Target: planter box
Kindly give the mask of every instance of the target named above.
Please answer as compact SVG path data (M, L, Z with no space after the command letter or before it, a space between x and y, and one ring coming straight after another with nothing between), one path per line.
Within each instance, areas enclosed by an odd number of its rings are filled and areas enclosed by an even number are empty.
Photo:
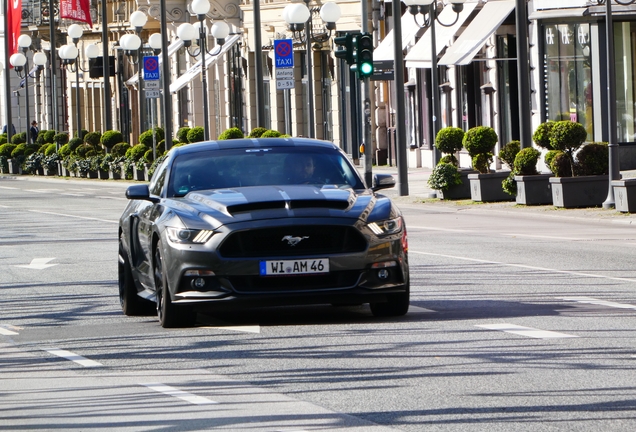
M109 171L106 171L101 169L97 171L97 177L100 179L109 179Z
M517 184L517 189L516 204L533 205L552 204L553 202L551 188L549 180L554 174L539 174L537 175L527 175L515 176L514 178Z
M109 179L117 180L121 179L121 174L117 172L111 170L107 173L109 174Z
M569 208L584 207L597 207L601 206L607 197L609 184L609 175L597 175L595 176L561 177L553 177L549 179L552 191L553 205L557 207Z
M86 173L85 177L91 179L96 179L98 177L98 173L99 172L90 170Z
M137 181L144 181L146 180L145 175L145 169L137 169L135 166L133 169L133 179Z
M502 184L503 180L509 176L510 171L503 172L498 172L483 174L469 174L468 179L470 180L471 194L472 201L485 202L508 201L514 200L514 197L504 192Z
M467 169L459 169L458 172L461 176L462 184L450 187L445 191L437 191L439 199L451 200L466 199L471 198L471 190L470 181L467 176L470 174L478 174L477 170Z
M616 210L621 212L636 213L636 178L628 178L630 179L614 180L610 183L614 190L615 202L615 206Z
M45 167L43 167L43 175L46 176L56 176L58 172L57 168L51 169L49 169Z
M19 162L15 159L8 159L7 161L9 174L22 174L22 170Z

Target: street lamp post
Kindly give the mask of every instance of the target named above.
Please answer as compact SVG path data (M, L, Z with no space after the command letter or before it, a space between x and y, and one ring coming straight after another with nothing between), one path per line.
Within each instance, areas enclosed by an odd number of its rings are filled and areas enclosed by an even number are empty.
M208 88L207 83L207 74L206 55L214 56L220 54L217 52L216 54L208 52L207 41L207 26L205 22L206 16L210 8L210 4L208 0L194 0L191 5L192 11L196 14L199 21L198 26L198 31L191 23L183 23L177 29L177 35L184 41L188 54L194 57L201 56L201 74L203 97L203 117L204 139L206 141L210 139L209 121ZM210 31L216 41L217 46L221 47L229 34L229 26L224 22L220 21L214 23ZM190 48L193 39L198 39L199 49L191 52Z
M328 40L331 36L332 31L336 28L336 22L341 18L341 9L336 3L330 2L324 3L321 8L308 8L310 0L304 0L305 4L299 3L294 3L290 4L285 7L282 15L287 24L289 29L294 33L294 36L305 40L307 57L306 66L306 73L308 85L307 105L308 117L308 135L311 139L315 137L315 133L313 75L313 56L312 43L322 43ZM315 34L313 26L313 14L319 12L328 33Z
M32 41L31 37L27 35L22 35L18 37L18 45L23 52L24 53L15 53L10 58L11 65L13 65L16 72L19 76L25 80L25 92L26 126L27 133L26 134L27 144L31 144L31 135L29 130L30 120L29 94L28 87L28 78L29 74L27 53L31 45ZM9 129L11 123L9 120L7 129ZM22 76L22 71L24 71L24 76Z
M127 51L132 52L136 51L137 56L138 74L138 95L139 117L139 134L145 131L146 125L146 104L144 83L142 77L142 72L143 46L140 35L143 28L147 22L147 15L141 11L135 11L130 16L129 20L136 33L135 38L129 38L127 42L130 47L124 47ZM131 47L136 46L138 47L135 49Z
M612 181L620 179L619 147L617 143L617 132L616 93L616 89L614 65L615 61L614 38L614 33L611 4L611 0L597 0L598 4L605 3L606 21L606 40L607 62L607 100L608 104L607 117L609 164L609 177L608 194L606 199L603 203L603 208L608 209L615 208L615 199ZM630 5L636 3L636 0L614 0L621 5Z
M459 14L463 9L463 4L466 0L449 0L456 15L455 21L448 24L439 21L438 13L444 5L443 0L404 0L404 2L409 8L409 12L413 15L416 22L421 28L427 28L431 33L431 95L433 111L433 122L432 139L434 144L436 135L440 128L441 114L441 109L439 89L439 82L437 61L437 52L435 32L435 26L436 22L445 27L449 27L455 24L459 18ZM439 162L441 155L438 149L433 146L433 165L435 166ZM424 19L421 25L417 20L417 14L422 14Z

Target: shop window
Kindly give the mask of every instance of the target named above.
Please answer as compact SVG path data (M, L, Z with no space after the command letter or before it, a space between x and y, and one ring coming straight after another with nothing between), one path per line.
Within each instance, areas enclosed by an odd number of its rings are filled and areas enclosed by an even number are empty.
M636 141L636 84L635 86L636 75L635 71L636 65L636 24L629 22L616 22L614 26L615 69L617 120L618 126L617 137L619 142L632 142Z
M546 116L546 120L571 120L582 124L588 132L587 140L592 140L594 135L593 125L593 100L590 50L590 25L584 24L575 24L544 25L544 51Z

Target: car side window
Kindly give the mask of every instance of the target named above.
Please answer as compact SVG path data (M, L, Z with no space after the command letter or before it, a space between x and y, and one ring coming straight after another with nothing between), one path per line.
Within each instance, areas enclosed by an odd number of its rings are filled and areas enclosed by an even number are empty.
M153 177L149 188L151 195L161 196L161 193L164 187L166 179L167 168L167 164L164 162L158 169L158 170Z

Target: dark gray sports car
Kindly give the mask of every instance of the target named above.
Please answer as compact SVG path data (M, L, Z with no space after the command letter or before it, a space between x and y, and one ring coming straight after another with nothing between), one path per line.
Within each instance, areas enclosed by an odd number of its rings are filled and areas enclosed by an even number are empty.
M375 316L398 316L407 313L409 305L409 278L406 229L400 212L389 198L374 192L396 185L391 175L375 175L372 189L367 188L356 169L341 150L332 143L310 139L261 138L206 142L173 148L157 169L150 183L130 186L125 194L130 200L120 219L119 234L119 293L123 312L127 315L142 314L155 305L161 325L167 327L194 324L197 308L221 308L303 304L369 304Z

